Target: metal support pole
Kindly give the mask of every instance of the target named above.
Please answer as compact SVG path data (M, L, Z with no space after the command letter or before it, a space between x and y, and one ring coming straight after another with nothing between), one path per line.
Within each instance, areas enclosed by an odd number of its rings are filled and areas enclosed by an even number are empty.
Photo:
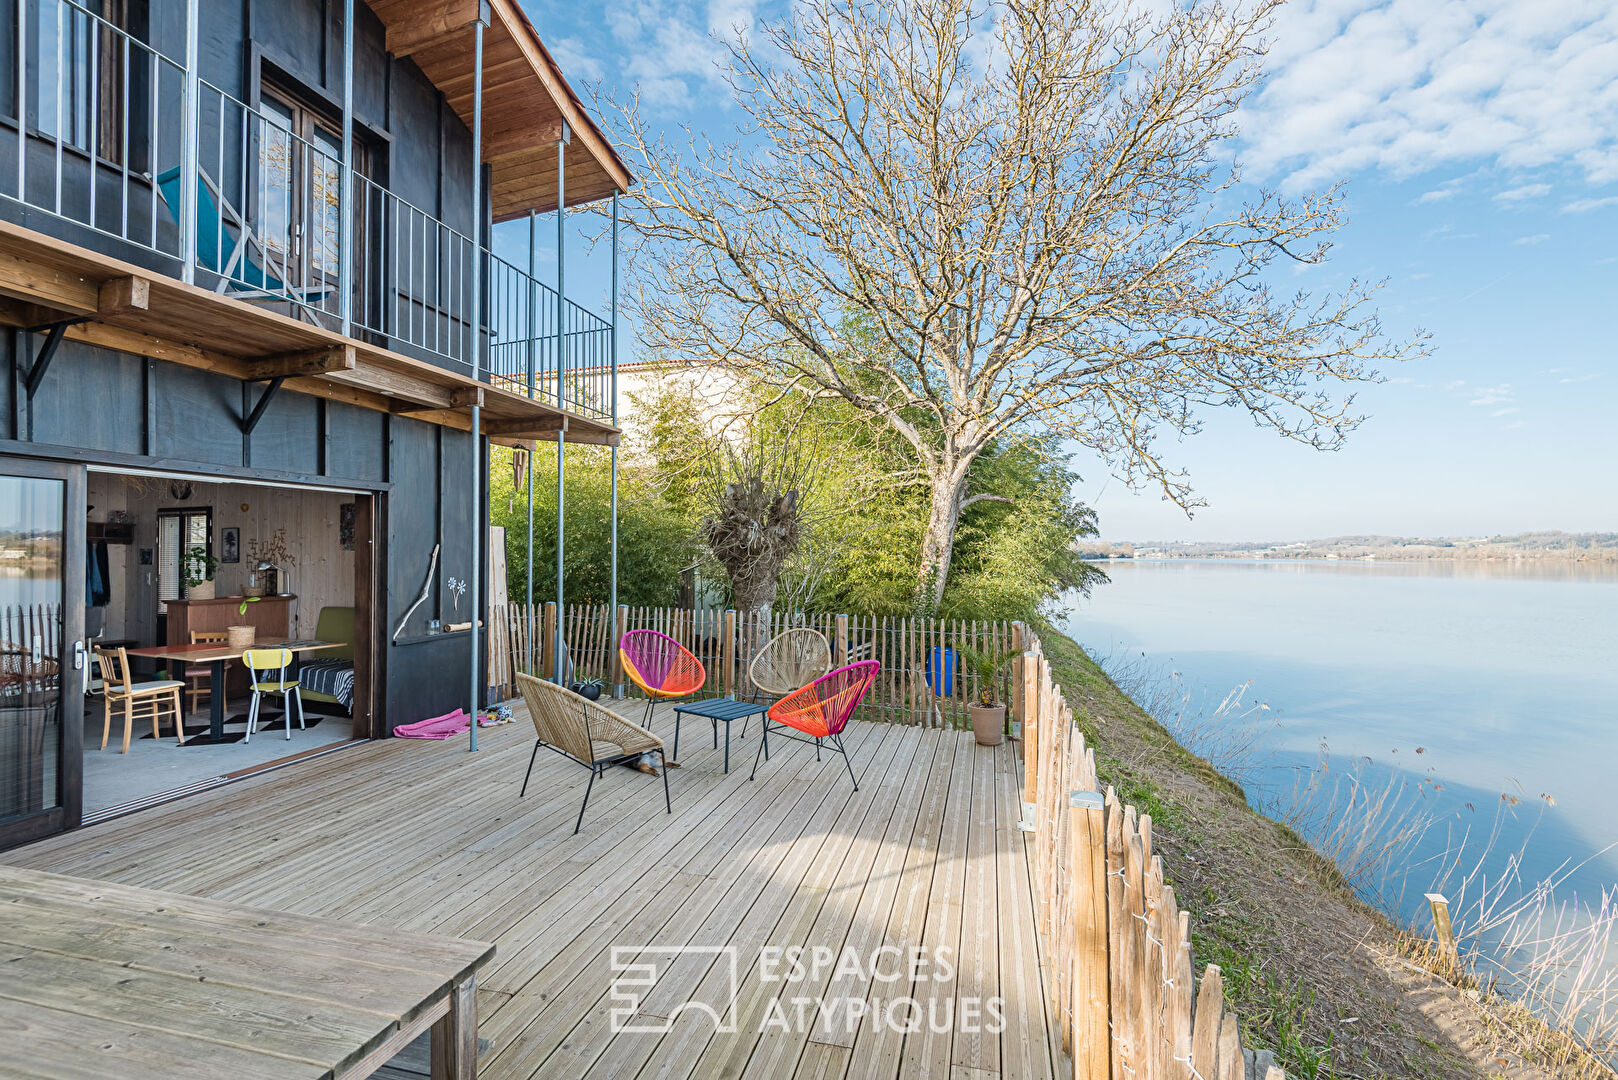
M527 649L527 671L531 676L535 671L534 564L534 495L533 476L537 447L536 441L527 452L526 470L527 488L526 597ZM531 400L535 395L535 376L538 327L537 238L537 211L530 209L528 225L528 293L527 390Z
M611 323L609 345L611 372L611 414L614 427L618 421L617 381L618 377L618 301L619 279L619 200L615 190L611 202L612 223L611 234L611 285L610 308ZM618 533L618 448L615 444L611 449L610 514L610 610L616 613L618 605L619 538Z
M354 184L353 179L353 75L354 53L354 0L344 0L343 21L343 61L341 155L339 206L339 267L338 280L341 333L345 336L351 335L355 253L353 247Z
M29 46L28 35L28 5L22 1L16 4L17 17L15 29L17 63L15 89L16 114L18 119L17 132L17 198L19 202L27 203L26 167L28 135L26 116Z
M185 87L182 115L180 189L180 224L182 281L194 284L198 248L197 223L197 188L199 181L198 151L200 106L199 37L200 0L186 0Z
M472 473L472 525L471 572L468 586L472 599L473 624L469 635L471 667L470 679L471 705L470 752L478 750L478 710L485 678L480 665L480 640L483 590L481 548L488 535L481 499L484 455L481 431L481 409L475 404L471 407ZM483 216L481 151L482 133L484 22L480 18L473 23L474 47L473 51L474 79L472 139L473 169L471 271L471 375L474 381L480 378L482 307Z
M565 351L565 151L570 138L570 131L564 122L557 144L557 347L556 360L558 375L557 402L559 408L565 409L565 382L566 374ZM567 420L565 414L557 434L556 527L556 606L559 630L554 639L553 671L557 684L565 684L564 642L560 627L565 626L564 568L565 538L564 534L565 474L564 455Z

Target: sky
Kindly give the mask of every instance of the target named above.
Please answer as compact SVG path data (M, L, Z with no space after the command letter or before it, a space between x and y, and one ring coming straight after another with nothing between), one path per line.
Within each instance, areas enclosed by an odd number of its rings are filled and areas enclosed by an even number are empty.
M1357 404L1370 417L1339 451L1323 453L1278 439L1235 411L1210 414L1202 433L1171 448L1207 504L1190 517L1152 490L1133 491L1100 460L1076 455L1080 497L1095 506L1108 539L1293 539L1344 534L1489 535L1531 530L1618 531L1618 19L1614 0L1293 0L1271 30L1264 79L1244 105L1236 151L1248 180L1294 194L1342 182L1350 216L1326 265L1299 271L1299 288L1336 290L1354 278L1386 281L1377 304L1391 336L1432 333L1432 356L1384 371L1387 381L1361 389ZM719 71L722 37L755 20L781 17L781 2L663 3L629 0L600 6L522 0L540 33L573 84L619 95L638 87L653 119L673 129L687 125L723 140L738 122ZM601 292L604 254L574 237L568 249L569 276Z

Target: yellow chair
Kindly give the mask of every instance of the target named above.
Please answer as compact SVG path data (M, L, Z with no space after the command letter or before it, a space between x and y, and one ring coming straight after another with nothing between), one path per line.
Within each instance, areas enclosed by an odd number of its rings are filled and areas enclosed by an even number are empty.
M294 658L290 649L270 649L247 650L243 656L243 662L248 671L252 687L252 698L244 743L249 741L258 721L261 699L265 694L278 693L282 695L287 740L291 739L292 702L296 702L300 729L304 728L304 716L297 678L288 679L286 670Z
M181 692L185 684L178 680L170 680L136 683L132 681L126 649L122 647L115 650L95 649L103 684L104 712L104 727L101 748L105 749L109 740L114 702L121 703L124 709L123 754L129 751L134 720L151 717L153 738L160 738L159 721L165 712L173 716L178 745L183 745L185 741L181 712Z
M184 675L189 685L185 693L190 699L189 712L197 712L202 697L207 696L210 700L213 692L211 663L188 664L184 669ZM228 644L229 635L227 631L190 631L191 644ZM223 708L228 711L228 696L225 685L218 688ZM224 665L227 679L230 665L228 660Z

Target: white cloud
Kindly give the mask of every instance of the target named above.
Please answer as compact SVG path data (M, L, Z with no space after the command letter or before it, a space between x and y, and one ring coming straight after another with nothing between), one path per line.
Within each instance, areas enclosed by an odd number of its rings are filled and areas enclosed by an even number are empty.
M1551 192L1551 185L1544 183L1532 183L1501 191L1493 197L1496 202L1505 203L1514 203L1541 197Z
M1544 242L1550 238L1549 234L1543 233L1522 236L1513 241L1514 246L1534 246Z
M1473 396L1468 404L1473 407L1511 404L1514 398L1514 393L1510 385L1502 383L1496 386L1480 388L1473 391Z
M602 7L624 77L639 88L643 100L654 106L683 110L691 108L699 97L716 104L729 98L723 75L727 58L724 43L756 24L757 17L754 0L707 0L703 3L658 3L653 0L623 0Z
M600 63L577 36L547 39L546 46L568 80L577 87L579 82L600 82L603 78L604 72Z
M1600 373L1588 373L1574 377L1565 377L1558 380L1560 384L1569 385L1579 384L1591 381L1600 378Z
M1490 411L1490 417L1502 417L1520 412L1520 408L1515 406L1511 406Z
M1571 201L1562 207L1563 212L1574 213L1584 213L1604 208L1609 206L1618 205L1618 195L1598 198L1589 198Z
M1290 191L1329 182L1368 168L1406 177L1439 166L1473 161L1519 171L1554 164L1571 165L1596 186L1618 180L1618 5L1605 0L1298 0L1282 9L1274 26L1265 82L1242 110L1243 160L1256 178L1277 177ZM1451 188L1439 187L1417 201L1436 201L1449 197Z

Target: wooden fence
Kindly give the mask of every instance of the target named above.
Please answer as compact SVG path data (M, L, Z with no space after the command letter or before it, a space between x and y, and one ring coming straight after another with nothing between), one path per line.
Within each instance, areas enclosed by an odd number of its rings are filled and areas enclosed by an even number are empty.
M650 628L670 635L700 658L708 675L705 693L746 696L754 692L746 671L769 639L793 627L810 627L823 633L831 647L833 667L863 659L880 660L883 669L857 714L862 719L956 728L971 727L966 705L975 700L983 679L966 661L966 650L1007 659L994 681L997 699L1005 702L1011 687L1011 658L1023 647L1021 624L814 613L771 612L766 618L713 609L619 607L616 621L608 607L569 605L559 620L561 633L577 679L594 677L635 692L619 670L616 643L625 631ZM490 646L490 684L497 697L515 696L514 671L528 671L529 613L524 604L495 605ZM558 618L554 602L533 607L534 666L543 677L552 677Z
M1034 891L1050 1000L1076 1080L1285 1080L1269 1053L1243 1051L1236 1015L1224 1006L1220 968L1210 964L1194 983L1188 913L1179 908L1173 888L1164 883L1161 858L1152 851L1152 819L1098 786L1094 757L1053 679L1036 635L1029 632L1017 667L1012 706L1022 722L1025 826L1031 833Z

